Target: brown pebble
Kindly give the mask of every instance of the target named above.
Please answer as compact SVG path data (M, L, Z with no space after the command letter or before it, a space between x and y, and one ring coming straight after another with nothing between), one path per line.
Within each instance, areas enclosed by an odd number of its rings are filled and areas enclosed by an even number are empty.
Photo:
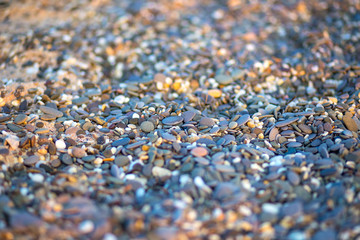
M208 154L208 150L206 148L202 147L197 147L191 150L191 154L195 156L196 157L203 157L207 155Z
M269 135L269 139L270 141L274 141L276 138L276 137L279 133L279 132L278 128L274 127L270 132Z
M354 119L352 118L351 113L347 112L343 118L344 123L348 130L356 132L357 130L358 132L358 127Z
M72 148L72 149L71 153L73 157L80 158L84 157L86 154L85 149L77 147L76 147Z

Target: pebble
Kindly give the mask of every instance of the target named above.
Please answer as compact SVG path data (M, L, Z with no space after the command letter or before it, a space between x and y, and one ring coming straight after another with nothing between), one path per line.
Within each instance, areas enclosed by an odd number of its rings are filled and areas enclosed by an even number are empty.
M66 145L63 139L60 139L56 141L55 144L57 149L65 149L66 147Z
M183 121L183 117L179 116L169 116L171 117L167 117L162 120L162 123L166 125L175 125L179 124Z
M215 76L215 80L220 84L225 85L231 84L233 81L232 77L228 75L222 74L217 75Z
M43 113L54 116L58 118L63 116L63 113L53 108L45 106L40 106L40 109Z
M29 166L33 166L40 160L39 156L35 155L34 155L27 157L24 161L24 165Z
M275 126L279 128L282 127L289 125L299 120L299 118L297 117L292 117L294 118L285 119L287 120L280 121L275 124Z
M73 157L80 158L84 157L86 154L85 150L84 148L74 147L71 149L71 153Z
M203 157L207 155L208 154L208 150L206 148L202 147L197 147L191 150L191 154L196 157Z
M358 127L356 123L353 118L352 119L351 113L347 112L343 118L344 123L348 130L356 132L358 131Z
M14 119L14 123L17 124L24 124L26 121L28 117L26 117L28 116L24 114L20 114Z
M206 117L202 117L200 120L199 124L202 125L210 127L214 126L215 124L214 120L210 118Z
M274 141L276 138L276 137L279 133L279 132L278 128L274 127L274 129L273 127L269 134L269 139L270 141Z
M165 179L171 177L171 171L165 168L160 167L156 166L152 168L152 172L153 176L158 177L156 178Z
M242 115L236 122L237 122L238 126L242 126L247 123L250 119L250 115L248 114L244 114L246 115Z
M152 122L148 121L145 121L141 123L140 127L143 131L148 133L154 130L154 124Z

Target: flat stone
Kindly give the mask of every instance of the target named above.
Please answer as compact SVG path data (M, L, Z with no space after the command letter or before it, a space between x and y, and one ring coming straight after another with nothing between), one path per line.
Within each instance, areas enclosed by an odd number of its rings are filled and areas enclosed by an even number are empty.
M278 127L283 127L291 124L299 120L299 117L292 117L294 118L290 118L276 123L275 126Z
M311 134L312 132L312 130L310 126L303 124L299 124L298 126L301 131L307 134Z
M248 114L244 114L246 115L243 115L236 121L239 127L240 126L241 126L245 124L250 120L250 115Z
M219 74L215 76L215 80L220 84L225 85L227 85L233 82L233 78L231 76L224 74Z
M348 130L356 132L358 131L358 127L354 119L352 118L351 113L346 113L344 117L343 116L343 121Z
M125 138L119 139L111 143L111 146L116 147L120 146L124 146L128 144L130 142L130 138L126 137Z
M27 157L24 161L24 165L29 166L33 166L40 160L39 156L35 155L34 155Z
M119 167L127 166L130 162L130 160L127 156L119 155L121 156L117 156L114 161L115 164Z
M40 109L43 113L55 116L56 117L62 117L63 115L63 113L62 112L50 107L44 106L40 106Z
M187 112L183 112L181 115L182 118L183 116L184 122L188 122L190 121L195 117L196 113L195 111L185 111Z
M210 127L214 126L215 124L214 120L211 118L206 117L202 117L200 120L199 124L202 125Z
M301 179L300 178L298 174L293 171L288 171L287 174L287 178L292 185L295 185L293 186L299 185Z
M191 154L196 157L203 157L207 155L208 154L208 150L206 148L202 147L197 147L191 150Z
M269 135L269 139L270 141L274 141L276 138L276 137L279 133L279 129L275 127L270 131Z
M47 128L40 128L34 131L36 132L34 133L39 134L44 134L49 133L50 130Z
M17 124L21 124L25 123L28 117L26 117L28 116L24 114L20 114L14 119L14 123Z
M179 116L169 116L171 117L167 117L162 120L162 123L166 125L176 125L182 122L183 121L183 117Z

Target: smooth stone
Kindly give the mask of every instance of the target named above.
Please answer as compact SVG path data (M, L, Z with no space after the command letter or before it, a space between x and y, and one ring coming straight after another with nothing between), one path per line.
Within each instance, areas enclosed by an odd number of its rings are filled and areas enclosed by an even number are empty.
M231 76L224 74L219 74L215 76L215 80L220 84L225 85L227 85L233 82L233 78Z
M214 126L215 124L214 120L210 118L206 117L202 117L200 120L199 124L202 125L210 127Z
M184 122L188 122L190 121L195 117L196 113L197 112L191 111L185 111L187 112L183 112L181 115L182 118L183 116Z
M31 155L33 156L30 156L24 160L24 165L29 166L33 166L40 160L39 156L35 155Z
M77 158L81 158L85 156L86 154L85 150L84 148L74 147L73 147L71 151L72 156Z
M161 179L165 179L171 177L172 174L171 171L165 168L160 167L156 166L155 165L152 169L152 172L153 176L157 177Z
M72 157L68 154L63 154L61 157L61 162L67 165L69 165L73 164L73 162Z
M203 157L207 155L208 154L208 150L206 148L202 147L197 147L191 150L191 154L196 157Z
M298 126L301 131L307 134L311 134L312 132L311 126L310 128L308 125L303 124L299 124Z
M278 127L283 127L291 124L299 120L299 117L292 117L294 118L290 118L276 123L275 126Z
M343 121L348 130L356 132L358 131L358 127L355 121L351 116L351 113L346 113L344 117L343 116Z
M57 149L65 149L66 148L66 144L64 140L62 139L60 139L56 141L55 144Z
M243 115L236 121L239 127L240 126L241 126L245 124L250 120L250 115L248 114L244 114L246 115Z
M111 143L111 146L115 147L127 145L130 141L130 138L126 137L125 138L119 139Z
M289 142L291 143L287 144L287 147L290 148L295 148L300 147L303 145L299 142Z
M152 122L148 121L145 121L141 123L140 127L143 131L148 133L154 130L154 124Z
M17 133L23 130L24 128L21 126L16 125L11 123L10 123L6 125L8 129L10 129L12 132Z
M77 105L77 106L88 103L89 102L89 98L87 97L82 97L74 99L73 98L72 103L73 105Z
M14 123L17 124L21 124L25 123L28 117L26 117L28 116L24 114L20 114L14 119Z
M127 156L119 155L121 156L117 156L114 161L114 162L118 167L122 167L127 166L130 162L129 158Z
M44 106L40 106L40 110L44 113L55 116L56 117L62 117L63 115L63 113L62 112L50 107Z
M166 125L176 125L182 122L183 121L183 117L179 116L169 116L171 117L167 117L162 120L162 123Z
M287 172L287 178L291 184L295 186L298 185L299 185L299 184L301 180L298 174L290 170L290 171Z
M332 229L328 228L330 229L321 230L315 233L313 237L312 236L312 240L335 240L337 239L337 235L334 229Z
M270 141L274 141L276 138L276 137L279 133L279 129L275 127L270 131L269 135L269 139Z
M34 133L39 134L44 134L49 133L49 129L45 128L40 128L34 131L36 132Z

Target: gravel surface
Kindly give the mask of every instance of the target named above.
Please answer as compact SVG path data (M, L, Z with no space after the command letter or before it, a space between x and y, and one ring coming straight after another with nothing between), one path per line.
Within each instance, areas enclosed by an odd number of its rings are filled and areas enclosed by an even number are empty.
M355 0L318 0L268 1L206 0L192 1L170 0L136 0L0 1L0 239L212 239L287 239L291 240L356 239L360 237L360 51L360 2Z

